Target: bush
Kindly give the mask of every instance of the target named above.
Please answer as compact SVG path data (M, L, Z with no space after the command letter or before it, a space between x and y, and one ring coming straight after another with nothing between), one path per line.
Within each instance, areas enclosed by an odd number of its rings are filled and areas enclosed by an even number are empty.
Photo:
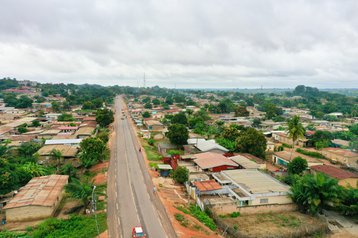
M211 217L210 217L197 206L195 205L191 205L189 208L190 214L192 215L209 228L214 231L218 228L217 227L215 223Z
M326 157L320 153L319 152L309 151L303 149L297 148L296 151L297 152L311 157L323 159L326 159Z
M173 179L178 183L184 184L187 180L188 181L189 176L189 172L187 168L179 166L175 171L174 169L173 175Z
M283 142L282 146L288 148L293 148L292 145L291 145L284 143Z

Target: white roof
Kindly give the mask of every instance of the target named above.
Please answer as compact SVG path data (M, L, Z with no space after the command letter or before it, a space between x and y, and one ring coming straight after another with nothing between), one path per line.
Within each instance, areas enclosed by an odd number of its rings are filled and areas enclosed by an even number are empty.
M83 140L81 139L54 139L52 140L47 140L45 141L45 145L49 145L66 144L78 144Z
M169 170L173 169L172 168L171 165L167 164L158 164L157 167L158 165L158 169Z
M230 159L241 166L246 169L256 169L260 168L260 165L253 161L241 155L237 155L237 156L230 157Z
M221 150L225 152L228 152L228 150L224 147L216 143L216 142L214 139L208 140L201 138L190 138L192 139L188 139L187 142L189 145L193 145L203 152L209 151L215 149Z
M232 181L242 186L248 192L252 194L261 194L277 192L281 192L288 193L290 187L282 183L269 175L259 171L255 169L239 169L237 170L228 170L222 171L222 175L223 174Z

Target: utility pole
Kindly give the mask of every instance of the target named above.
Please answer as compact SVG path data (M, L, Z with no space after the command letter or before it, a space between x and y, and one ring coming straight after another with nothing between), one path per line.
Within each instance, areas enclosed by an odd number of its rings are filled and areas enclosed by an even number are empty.
M96 206L95 192L96 187L94 184L92 192L92 212L94 212L95 219L97 232L97 233L99 237L99 227L97 219Z

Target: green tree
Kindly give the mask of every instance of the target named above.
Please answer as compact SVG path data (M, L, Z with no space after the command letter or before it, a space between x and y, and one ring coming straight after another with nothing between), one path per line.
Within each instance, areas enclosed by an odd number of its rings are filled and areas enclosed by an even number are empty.
M322 210L323 207L338 204L339 201L340 187L338 184L337 180L328 177L321 173L313 175L309 174L295 180L291 189L291 196L294 202L297 204L301 211L315 215Z
M61 151L57 150L58 149L53 149L50 154L52 159L56 161L56 172L59 173L61 161L62 155Z
M83 205L84 205L85 210L87 209L90 204L93 188L93 183L88 180L84 181L81 181L75 178L72 178L71 182L66 185L65 188L66 192L72 197L81 200Z
M143 118L150 118L151 116L150 112L146 111L142 113Z
M246 107L241 105L240 105L236 107L235 110L235 117L245 117L249 116L249 111L247 111Z
M172 144L179 145L183 145L187 143L187 139L189 138L189 134L188 130L185 125L179 124L173 124L169 126L168 131L166 134L166 136L170 141Z
M266 102L263 106L263 111L266 112L266 117L267 119L271 119L279 115L282 115L283 113L282 109L277 107L274 103L268 102Z
M32 157L34 153L38 151L41 147L42 145L38 143L34 142L24 142L26 143L22 143L18 149L18 152L21 157Z
M147 102L144 106L145 109L152 109L153 108L152 104L148 102L148 104Z
M292 141L292 147L290 157L291 159L293 151L295 142L300 138L303 138L305 133L305 130L300 120L300 117L296 115L288 121L288 134L290 139L291 137Z
M33 127L37 127L41 126L40 121L39 120L36 120L32 121L31 127L32 126Z
M21 125L20 125L17 129L20 134L22 134L28 132L27 125L25 124Z
M341 196L341 202L339 206L339 210L345 215L350 216L357 216L358 214L358 189L352 188L342 188L340 198Z
M57 120L60 121L73 121L75 120L72 114L64 113L60 115L59 115Z
M307 169L308 165L307 161L301 157L295 157L288 165L288 172L290 175L295 174L301 174Z
M152 100L153 105L157 106L160 105L160 100L156 98Z
M239 136L236 141L237 145L238 151L245 153L249 153L264 159L265 157L265 152L267 144L266 139L262 132L260 132L253 128L248 128L244 130L242 130L239 134Z
M102 127L106 127L114 121L114 115L112 110L105 108L103 109L101 109L97 110L96 115L96 122Z
M81 141L80 145L81 151L80 155L80 159L82 163L85 168L88 168L98 163L103 160L106 156L106 145L101 139L92 137L90 137L83 140Z
M48 174L48 170L43 166L33 162L27 162L21 166L21 171L22 171L31 178L36 177L43 176Z
M77 178L77 170L72 164L68 163L62 166L60 170L60 174L64 175L68 175L71 182L72 178Z
M174 124L179 124L188 125L188 122L186 114L184 112L180 112L180 113L174 115L172 119L171 118L171 123Z
M189 172L187 168L186 167L178 166L174 171L172 175L174 180L178 183L183 184L188 181L189 177Z
M240 134L239 128L234 124L232 124L232 125L224 127L222 132L221 135L224 138L229 140L234 141L237 139Z
M252 124L252 126L256 128L260 128L261 126L261 120L258 118L254 118Z
M31 108L32 106L33 100L27 96L23 95L17 100L16 107L19 108Z

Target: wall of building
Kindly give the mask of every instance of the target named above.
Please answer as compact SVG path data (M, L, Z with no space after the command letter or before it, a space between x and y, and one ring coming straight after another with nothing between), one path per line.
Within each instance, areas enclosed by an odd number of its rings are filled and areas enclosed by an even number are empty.
M27 221L37 220L46 218L51 217L55 210L55 207L34 206L23 206L25 207L21 207L6 209L6 219L8 222Z
M228 170L235 169L238 167L224 165L222 166L215 167L210 170L213 172L219 172L224 170Z
M262 197L258 197L255 199L251 201L250 205L257 206L255 205L260 205L277 204L292 204L292 200L291 198L287 196L284 196L280 195L282 196L278 196ZM265 202L264 199L267 199Z
M214 205L212 207L213 211L217 214L220 215L224 215L229 214L235 212L241 212L239 213L244 215L255 214L259 214L273 212L285 212L298 210L296 205L291 203L292 204L276 205L278 204L272 205L248 206L244 207L239 207L234 203L230 203L232 204Z

